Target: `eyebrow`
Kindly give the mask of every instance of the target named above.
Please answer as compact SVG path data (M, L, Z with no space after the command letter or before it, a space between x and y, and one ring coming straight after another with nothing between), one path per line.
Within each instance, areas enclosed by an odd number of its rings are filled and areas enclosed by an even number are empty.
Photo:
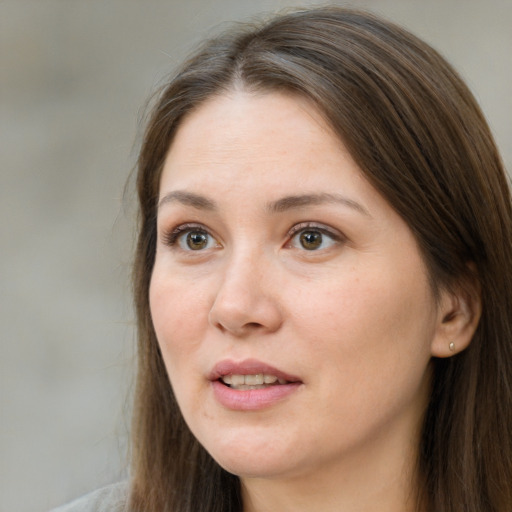
M167 194L159 201L158 208L160 208L164 205L176 202L201 210L215 211L218 208L215 202L201 195L189 192L177 190L179 191L174 191Z
M314 206L324 204L340 204L348 207L366 216L371 217L369 211L359 203L342 195L333 193L315 193L313 194L297 195L285 197L273 202L267 204L267 209L273 213L278 213L307 206Z
M266 204L266 209L271 213L282 213L289 210L297 209L308 206L314 206L324 204L340 204L350 208L366 216L371 217L367 209L359 203L342 195L333 193L315 193L309 194L287 196L272 202ZM204 196L190 192L177 190L167 194L158 202L158 209L166 204L171 204L175 202L201 210L213 211L217 210L217 206L216 202Z

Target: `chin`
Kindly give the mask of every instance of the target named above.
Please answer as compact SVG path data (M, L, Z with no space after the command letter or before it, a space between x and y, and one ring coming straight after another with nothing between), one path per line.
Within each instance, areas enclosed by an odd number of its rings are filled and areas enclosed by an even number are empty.
M283 467L282 461L264 460L256 459L258 460L244 460L234 457L224 457L214 457L217 463L226 471L242 478L274 478L279 477L287 473L289 468Z
M212 443L213 447L207 443L203 445L212 457L222 468L231 473L240 477L253 478L273 478L282 476L289 473L295 473L298 466L301 466L300 460L297 460L297 451L296 449L291 452L285 447L279 445L279 443L266 441L257 442L253 437L253 442L249 443L232 442Z

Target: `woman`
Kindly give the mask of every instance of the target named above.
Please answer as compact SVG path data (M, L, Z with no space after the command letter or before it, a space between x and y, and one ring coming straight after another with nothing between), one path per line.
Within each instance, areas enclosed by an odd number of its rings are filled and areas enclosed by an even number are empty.
M138 183L141 217L134 277L139 329L139 370L133 435L133 474L126 508L135 511L266 511L270 510L419 511L508 511L512 509L512 344L511 203L505 174L489 130L475 100L452 68L431 48L401 28L367 14L339 8L324 8L280 16L263 26L230 33L207 43L182 69L157 99L140 152Z

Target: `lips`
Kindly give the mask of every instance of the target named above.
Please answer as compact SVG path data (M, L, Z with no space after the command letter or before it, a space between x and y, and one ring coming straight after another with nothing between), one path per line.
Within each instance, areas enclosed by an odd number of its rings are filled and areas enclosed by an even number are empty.
M287 397L301 386L302 382L298 377L284 372L274 367L253 359L249 359L241 362L236 362L229 360L225 360L216 364L209 376L213 389L215 397L220 404L228 409L242 411L257 410L269 407Z

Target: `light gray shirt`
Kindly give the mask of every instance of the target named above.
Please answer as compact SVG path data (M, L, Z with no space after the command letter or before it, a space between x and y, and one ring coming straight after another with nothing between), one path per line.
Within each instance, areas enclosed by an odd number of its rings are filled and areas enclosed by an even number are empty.
M128 482L122 482L99 489L77 499L72 502L52 510L51 512L125 512L127 508L128 486Z

